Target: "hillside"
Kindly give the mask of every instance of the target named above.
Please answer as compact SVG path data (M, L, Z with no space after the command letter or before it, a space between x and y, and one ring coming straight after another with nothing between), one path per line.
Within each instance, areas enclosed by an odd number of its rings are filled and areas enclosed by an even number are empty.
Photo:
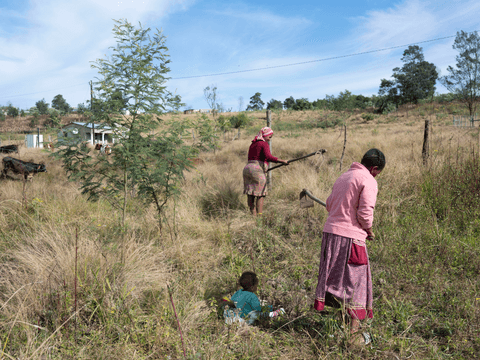
M237 133L232 130L216 151L201 153L195 169L186 173L181 196L169 204L161 232L154 209L133 198L127 210L127 226L120 226L120 216L107 201L90 202L80 193L79 184L68 181L61 164L51 158L48 152L21 147L19 158L45 163L49 172L38 174L25 185L19 181L0 179L0 349L8 359L184 359L182 340L188 359L472 359L480 357L480 257L478 250L480 199L479 128L457 128L451 125L453 112L460 112L459 107L439 104L406 108L389 115L361 116L371 112L337 113L329 111L273 112L272 120L275 133L271 152L282 159L290 159L324 148L327 152L273 171L273 189L266 199L263 217L254 218L247 212L242 176L250 140L265 123L265 112L249 113L251 124L241 131L240 140L230 141ZM327 214L322 206L301 210L298 197L304 187L321 199L328 197L335 179L372 146L383 150L388 165L377 178L379 190L374 226L376 240L368 244L374 288L374 318L363 327L372 337L372 344L358 349L347 346L343 320L334 309L322 315L312 309L318 272L322 230ZM234 293L239 275L246 270L253 270L260 276L259 297L275 307L287 310L284 316L249 327L227 326L217 313L223 296ZM429 164L423 165L422 150L425 119L432 120ZM4 122L1 129L2 144L21 140L23 135L12 134ZM17 132L30 120L16 119ZM345 154L342 159L345 135L342 123L347 123ZM180 120L197 115L175 115Z

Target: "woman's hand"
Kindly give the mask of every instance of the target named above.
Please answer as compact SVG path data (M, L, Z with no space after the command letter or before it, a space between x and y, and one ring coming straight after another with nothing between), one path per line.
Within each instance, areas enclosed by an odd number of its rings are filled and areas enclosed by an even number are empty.
M373 234L372 228L369 228L364 230L367 232L367 238L365 239L370 240L374 240L375 236L374 232Z
M287 160L283 160L279 159L278 161L283 164L285 165L289 165L289 162Z

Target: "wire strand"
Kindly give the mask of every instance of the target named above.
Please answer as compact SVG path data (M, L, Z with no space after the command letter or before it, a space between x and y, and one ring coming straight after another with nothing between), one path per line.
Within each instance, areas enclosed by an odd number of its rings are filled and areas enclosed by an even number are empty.
M294 63L271 66L259 68L218 73L211 74L199 75L180 77L173 77L169 79L171 80L189 79L194 78L207 77L225 75L241 73L257 71L278 68L293 66L325 61L332 60L361 55L378 52L385 51L408 46L425 43L443 40L446 39L456 37L456 35L451 35L453 36L448 36L439 38L416 42L408 44L394 46L386 48L372 50L351 54L336 56L332 57L313 60Z

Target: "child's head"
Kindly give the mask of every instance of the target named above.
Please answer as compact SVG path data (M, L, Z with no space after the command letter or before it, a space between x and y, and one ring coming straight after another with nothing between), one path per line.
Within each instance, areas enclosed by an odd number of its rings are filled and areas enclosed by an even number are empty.
M258 278L256 274L254 272L246 271L241 276L239 280L239 284L244 290L253 292L258 284Z

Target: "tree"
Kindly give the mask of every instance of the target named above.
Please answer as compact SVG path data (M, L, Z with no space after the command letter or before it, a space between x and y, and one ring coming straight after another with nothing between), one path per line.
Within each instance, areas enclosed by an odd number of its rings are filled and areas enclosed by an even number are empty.
M44 115L48 114L48 112L49 104L45 102L45 99L43 99L38 101L37 101L35 105L36 105L36 109L37 108L40 115Z
M245 127L250 124L250 119L247 115L247 114L243 112L235 116L230 117L230 122L232 127L238 130L237 137L238 138L240 138L240 129Z
M212 115L215 120L216 115L219 111L220 110L220 106L217 102L217 88L214 84L205 88L204 89L204 96L211 110Z
M267 103L267 110L281 110L283 109L283 105L281 101L272 99Z
M382 114L387 113L391 110L393 104L397 109L400 98L398 94L398 89L395 82L393 80L381 79L381 83L375 105L378 109L377 112Z
M318 99L314 101L313 100L312 104L315 109L327 109L328 104L326 100L324 99Z
M472 120L477 110L478 98L480 95L480 38L477 32L468 33L461 31L457 33L453 47L454 49L459 51L459 55L456 56L456 63L455 68L450 66L446 69L450 74L441 78L442 84L451 92L455 94L458 99L465 103L469 111L470 116Z
M290 97L284 100L283 107L286 109L292 109L295 104L295 100L292 95Z
M180 97L167 91L166 87L169 59L165 36L157 29L153 35L140 24L136 27L125 20L115 20L114 35L117 41L116 46L111 48L112 55L103 59L97 59L91 66L98 70L99 75L95 84L96 96L105 103L113 112L104 118L103 126L110 127L116 140L112 147L112 155L108 158L104 156L93 156L82 139L64 137L59 151L54 155L61 158L70 180L80 182L82 193L87 194L90 200L106 199L115 208L121 211L121 223L125 225L127 204L131 201L132 189L145 204L155 206L161 228L165 207L169 201L181 192L180 182L184 180L184 171L189 169L192 165L191 159L195 157L201 146L208 146L209 136L202 136L202 142L195 146L184 143L185 133L190 124L186 121L177 121L163 122L160 116L169 109L177 109L182 106ZM122 93L128 115L113 104L114 95L119 89Z
M340 92L338 96L337 97L333 99L333 106L334 110L338 111L345 110L351 110L355 108L356 102L356 97L350 91L346 89L344 92Z
M69 105L61 94L59 94L55 96L52 101L52 108L56 109L57 110L62 114L66 114L71 112L71 108L70 105Z
M438 72L434 64L424 60L424 56L421 47L414 45L408 47L403 54L402 60L404 64L402 68L393 68L393 76L397 85L399 97L402 103L412 103L416 104L421 99L429 98L433 96L435 92L435 86L438 76Z
M52 109L49 116L46 120L44 124L46 127L55 128L60 126L60 114L58 110L54 109Z
M79 103L77 106L76 112L79 114L84 114L87 110L87 108L84 103Z
M247 111L254 110L262 110L265 104L261 99L261 93L257 92L251 97L250 98L250 102L246 109Z
M300 99L296 99L295 103L292 108L293 110L300 111L308 110L313 109L313 105L309 102L307 98L302 98Z
M10 102L7 107L7 115L12 117L15 118L19 115L19 111L18 108L14 107Z

